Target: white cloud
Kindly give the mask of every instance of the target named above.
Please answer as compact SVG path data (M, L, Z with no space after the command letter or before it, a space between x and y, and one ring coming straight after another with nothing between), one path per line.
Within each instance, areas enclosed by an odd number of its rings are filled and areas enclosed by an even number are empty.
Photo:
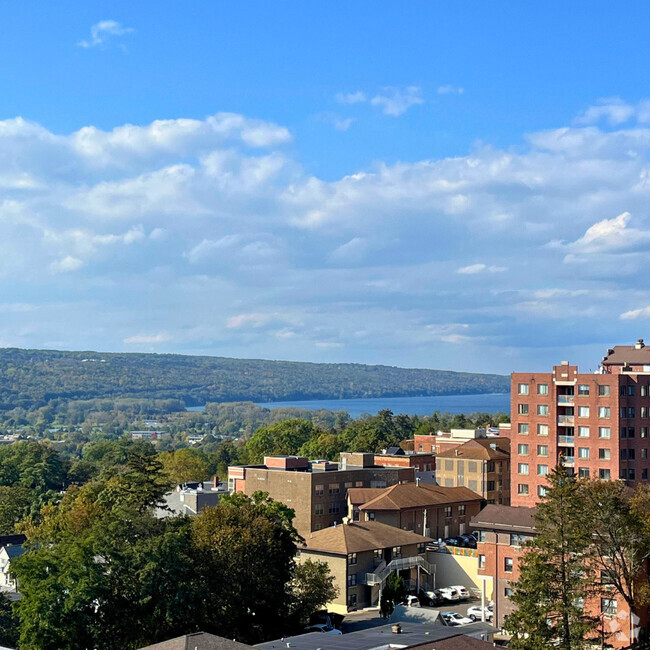
M633 320L650 318L650 306L646 307L627 311L621 314L620 317L621 320Z
M118 22L114 20L103 20L91 26L91 35L89 40L83 40L78 43L79 47L86 48L99 47L104 46L115 37L123 36L135 32L133 28L123 26Z
M158 332L160 333L149 335L136 335L125 338L123 342L127 344L157 344L167 342L171 340L171 336L165 332Z
M464 93L464 88L448 84L440 86L437 90L438 94L442 95L455 94L460 95Z
M378 94L370 100L371 105L381 108L384 114L395 117L402 115L412 106L425 103L421 95L421 89L416 86L410 86L402 89L393 87L385 88L382 94Z
M76 271L83 266L83 261L70 255L68 255L63 258L55 261L50 264L50 270L54 273L64 273Z
M322 341L320 341L315 344L317 348L332 349L339 348L343 347L343 344L338 342Z
M493 265L487 265L483 263L474 264L462 267L457 270L457 273L462 274L467 274L471 275L485 272L492 273L497 273L502 272L507 270L506 267L499 266Z
M244 327L255 327L253 328L261 327L269 322L274 317L272 314L260 313L245 313L229 317L226 321L227 328L232 329L236 329Z
M600 99L596 105L588 108L575 119L575 124L594 124L604 119L611 125L618 125L628 121L635 115L635 108L617 97Z
M355 104L365 102L367 98L364 92L360 91L348 93L338 93L336 96L336 101L342 104Z

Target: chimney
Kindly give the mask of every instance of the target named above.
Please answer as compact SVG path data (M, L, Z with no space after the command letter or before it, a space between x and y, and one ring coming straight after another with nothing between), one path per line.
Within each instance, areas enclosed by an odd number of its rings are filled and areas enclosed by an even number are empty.
M416 477L415 482L417 487L419 487L421 479L419 478L421 477Z
M344 525L348 525L350 522L350 518L346 516L342 518L342 524Z
M643 339L638 339L636 344L635 345L635 349L641 349L645 347Z
M453 450L455 451L455 456L459 456L459 450L457 449Z

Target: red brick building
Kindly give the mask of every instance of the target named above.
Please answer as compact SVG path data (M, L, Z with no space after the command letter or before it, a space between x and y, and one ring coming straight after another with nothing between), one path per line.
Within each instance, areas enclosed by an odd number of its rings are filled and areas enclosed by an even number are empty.
M512 463L511 472L511 502L513 506L534 506L545 491L547 473L559 463L583 477L604 479L623 479L630 485L649 479L650 461L648 457L650 420L650 349L641 339L634 346L617 346L607 352L597 373L580 373L578 367L565 362L553 367L551 373L512 373L511 378Z

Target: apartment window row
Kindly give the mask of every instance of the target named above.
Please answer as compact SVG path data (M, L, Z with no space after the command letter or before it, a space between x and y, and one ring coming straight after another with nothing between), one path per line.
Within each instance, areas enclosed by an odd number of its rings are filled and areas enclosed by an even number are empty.
M544 436L549 436L549 425L545 424L537 424L537 435ZM518 423L518 433L521 435L528 435L530 430L529 424L525 423Z
M620 479L624 480L635 481L636 479L636 473L634 468L626 469L621 467L620 472Z
M530 388L528 383L518 383L518 395L530 395ZM598 385L598 395L602 397L610 397L610 386L606 385ZM578 396L590 396L590 386L587 384L578 385ZM541 383L537 385L537 395L549 395L549 384ZM630 396L634 396L634 386L629 386L627 387L621 387L622 393ZM648 396L650 393L648 386L641 386L641 396Z
M602 480L610 480L611 476L611 471L608 469L598 469L598 478ZM579 478L584 478L588 479L591 478L590 472L590 468L578 467L578 474Z
M624 449L620 449L620 459L623 460L635 460L635 449L630 449L622 448Z
M627 396L631 397L635 395L635 387L634 385L630 385L626 386L621 384L620 389L620 395L621 397L625 397Z
M549 472L549 466L545 464L537 464L537 476L547 476ZM521 475L529 475L529 463L518 463L518 473Z
M598 427L598 437L600 438L609 439L611 436L611 427ZM578 426L578 438L590 438L590 426Z
M620 407L620 417L624 419L630 419L635 418L635 407Z

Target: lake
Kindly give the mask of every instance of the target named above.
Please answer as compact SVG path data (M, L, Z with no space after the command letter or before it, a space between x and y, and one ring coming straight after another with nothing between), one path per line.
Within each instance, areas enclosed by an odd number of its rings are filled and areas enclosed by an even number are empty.
M270 408L293 407L313 410L324 409L334 411L343 410L348 412L350 416L356 418L365 413L373 415L384 409L390 409L394 414L423 415L430 415L435 411L454 413L466 413L481 412L492 413L501 412L510 413L510 396L508 392L502 394L480 394L437 396L397 397L357 399L319 400L272 402L259 403L259 406ZM200 411L205 407L189 407L189 411Z

